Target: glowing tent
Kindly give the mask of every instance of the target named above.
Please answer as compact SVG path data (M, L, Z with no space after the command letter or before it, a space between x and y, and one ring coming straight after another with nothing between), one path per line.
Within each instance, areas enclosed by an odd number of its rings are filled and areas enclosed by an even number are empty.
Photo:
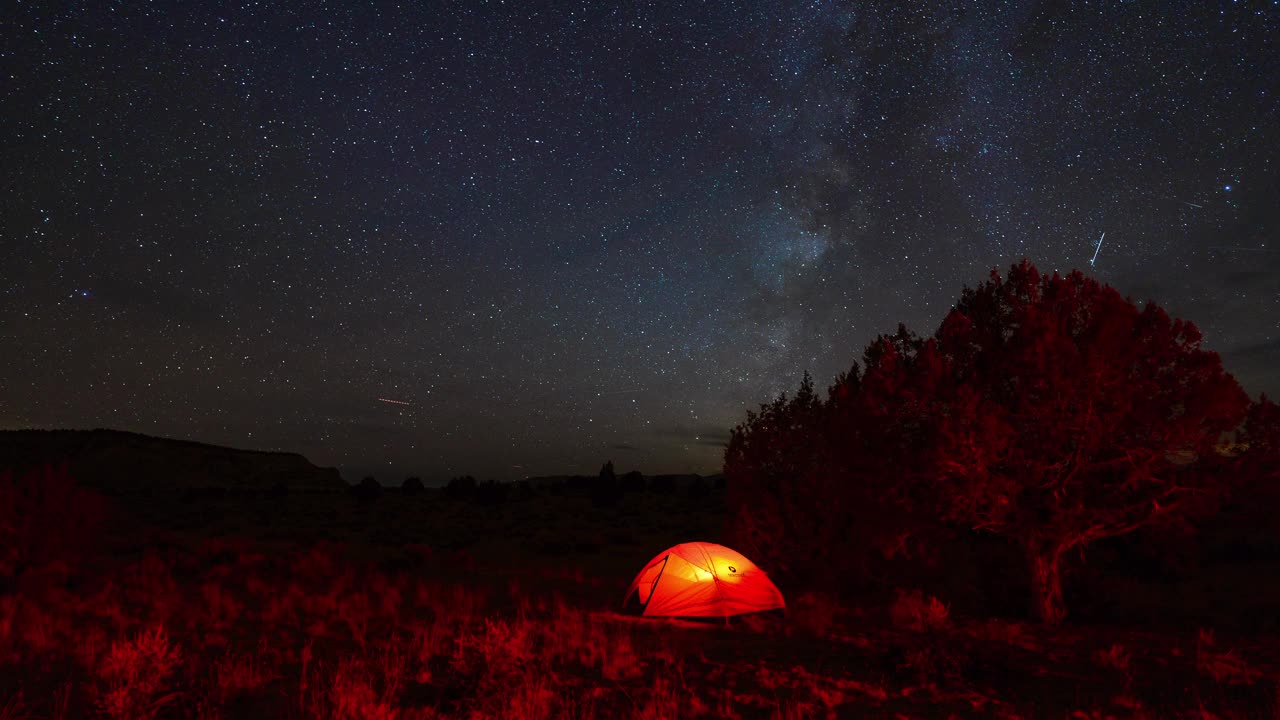
M738 552L717 544L698 542L677 545L659 554L644 567L629 586L623 605L633 609L640 607L644 616L724 617L742 614L785 609L785 603L781 593L764 572Z

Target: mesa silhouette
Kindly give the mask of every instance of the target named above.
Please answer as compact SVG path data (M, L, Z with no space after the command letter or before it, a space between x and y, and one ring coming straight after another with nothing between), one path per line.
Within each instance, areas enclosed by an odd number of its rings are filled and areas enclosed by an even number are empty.
M78 430L77 429L0 431L0 466L18 474L44 467L64 467L80 485L111 495L121 495L183 492L287 489L292 492L345 490L347 486L337 469L318 467L298 453L247 450L109 429Z

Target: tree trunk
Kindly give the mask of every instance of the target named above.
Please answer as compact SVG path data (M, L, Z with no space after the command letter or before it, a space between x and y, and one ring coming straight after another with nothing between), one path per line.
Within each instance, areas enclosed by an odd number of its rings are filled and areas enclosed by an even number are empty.
M1061 561L1063 550L1059 545L1045 545L1032 542L1029 548L1033 608L1035 615L1043 624L1052 626L1060 624L1066 614L1061 583Z

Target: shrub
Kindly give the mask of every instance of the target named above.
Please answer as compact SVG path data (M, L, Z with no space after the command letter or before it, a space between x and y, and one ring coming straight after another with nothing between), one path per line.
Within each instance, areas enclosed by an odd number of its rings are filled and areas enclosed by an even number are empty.
M837 607L835 600L831 596L813 592L805 592L789 603L789 614L796 627L803 632L822 638L826 638L834 625Z
M1131 663L1131 654L1121 643L1115 643L1106 649L1095 651L1094 656L1095 662L1101 667L1126 673L1129 671Z
M383 488L381 484L372 476L365 476L357 485L353 486L350 490L352 496L359 500L368 501L376 499L382 494Z
M504 504L507 500L512 486L508 483L502 482L493 479L489 479L477 486L475 490L475 498L480 505L493 507Z
M329 679L327 698L329 705L325 716L334 720L395 720L399 714L394 705L396 698L387 692L377 692L375 674L358 660L347 659L343 661Z
M475 493L477 486L477 481L473 476L468 475L455 477L450 479L445 488L445 493L447 497L455 499L466 499L472 497Z
M942 683L960 681L964 667L969 659L957 648L949 648L936 644L925 645L925 646L908 649L905 653L901 668L915 673L920 684L926 686L935 686Z
M905 591L898 588L896 597L890 608L890 615L894 626L919 631L944 629L950 626L949 607L934 597L925 595L919 590Z
M181 654L178 648L170 644L163 630L158 627L138 634L134 639L115 642L96 670L98 680L97 693L99 710L109 718L124 720L139 720L158 716L179 695L169 687L169 680L180 662Z
M214 679L220 700L224 703L242 693L259 689L275 678L275 674L266 666L261 657L250 654L236 655L230 653L216 660L214 664Z
M621 482L624 492L639 492L644 490L646 484L644 476L638 471L633 470L621 476Z
M1262 672L1252 667L1241 657L1236 649L1220 651L1215 648L1216 642L1213 630L1202 629L1198 632L1196 665L1198 670L1220 683L1240 685L1252 685Z

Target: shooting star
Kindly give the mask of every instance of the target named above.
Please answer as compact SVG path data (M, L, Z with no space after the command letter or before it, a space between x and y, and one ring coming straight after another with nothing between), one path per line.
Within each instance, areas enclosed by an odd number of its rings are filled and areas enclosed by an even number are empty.
M1185 204L1197 209L1203 209L1203 206L1198 204L1193 203L1188 201L1183 201L1184 203Z
M1101 236L1095 249L1095 253L1090 262L1091 268L1095 265L1097 257L1106 234L1104 230Z
M383 398L377 398L378 401L386 403L393 404L408 406L412 406L412 403L408 402L391 399Z

